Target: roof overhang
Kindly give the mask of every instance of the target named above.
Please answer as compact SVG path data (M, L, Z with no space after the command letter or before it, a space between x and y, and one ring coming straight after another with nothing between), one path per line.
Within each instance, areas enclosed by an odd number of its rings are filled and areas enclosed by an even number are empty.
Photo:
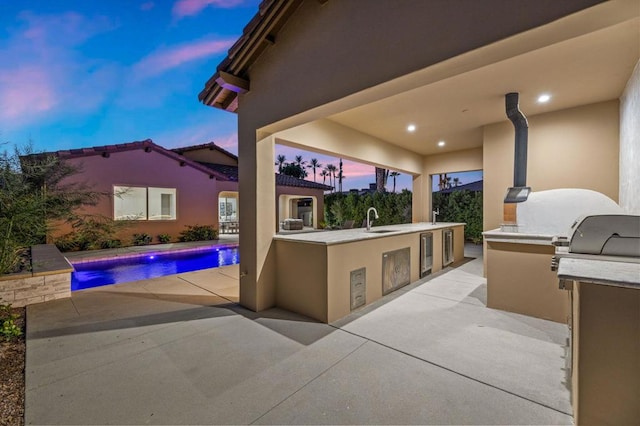
M238 106L238 96L250 91L250 82L248 74L249 68L262 53L270 46L276 43L277 35L289 17L303 1L301 0L263 0L259 7L259 11L244 29L243 34L229 50L228 55L218 66L216 72L207 82L204 89L198 95L199 100L206 105L236 113Z

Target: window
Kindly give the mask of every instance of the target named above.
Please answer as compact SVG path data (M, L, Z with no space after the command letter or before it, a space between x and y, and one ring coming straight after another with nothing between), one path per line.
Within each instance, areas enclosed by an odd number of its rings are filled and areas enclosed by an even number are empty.
M170 188L154 188L150 187L148 190L148 196L149 220L176 220L176 189Z
M233 197L221 197L219 200L219 222L233 222L237 221L237 198Z
M176 188L167 188L114 186L114 220L176 220Z
M147 220L147 188L134 187L114 186L114 220Z

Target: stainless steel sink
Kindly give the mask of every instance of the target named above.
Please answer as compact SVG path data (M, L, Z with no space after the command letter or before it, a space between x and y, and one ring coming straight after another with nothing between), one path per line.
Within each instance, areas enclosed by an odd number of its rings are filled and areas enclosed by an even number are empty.
M373 230L367 231L365 232L372 233L386 233L395 232L392 230L386 230L382 229L380 230Z

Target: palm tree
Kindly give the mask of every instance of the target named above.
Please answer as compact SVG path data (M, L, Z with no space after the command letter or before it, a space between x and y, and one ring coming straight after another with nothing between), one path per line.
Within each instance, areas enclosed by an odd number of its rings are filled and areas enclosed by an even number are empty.
M278 167L278 173L282 173L282 170L286 161L286 156L284 155L278 155L277 158L275 165L279 166Z
M329 174L327 170L326 169L322 169L320 176L322 176L323 180L323 184L326 184L326 178Z
M391 171L389 175L390 176L393 178L393 191L395 194L396 190L396 177L400 175L400 173L395 171Z
M459 178L458 177L454 177L456 178L453 178L453 183L454 187L458 187L461 183Z
M310 161L308 166L307 167L312 169L313 170L314 182L316 182L316 169L322 167L322 165L316 158L312 158Z
M298 155L296 156L295 157L295 164L301 167L302 169L306 163L305 159L304 161L302 155Z
M333 186L333 190L335 191L335 180L336 176L335 174L337 170L336 166L332 164L328 164L326 168L329 173L330 181L330 185ZM331 178L333 178L333 185L331 185Z
M384 168L375 167L376 185L376 191L379 192L385 192L385 188L388 176L389 170Z
M439 174L439 180L438 187L439 185L439 190L442 190L447 189L447 183L450 179L447 175L446 173L442 174Z

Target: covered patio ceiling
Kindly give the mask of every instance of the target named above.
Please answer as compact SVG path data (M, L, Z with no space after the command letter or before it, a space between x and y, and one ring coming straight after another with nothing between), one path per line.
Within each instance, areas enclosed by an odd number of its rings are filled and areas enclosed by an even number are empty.
M427 155L480 147L483 141L482 126L505 120L504 94L514 91L520 92L520 108L528 116L619 98L640 55L640 18L635 18L621 23L521 54L464 72L451 72L449 76L405 91L328 116L328 119L421 155ZM425 77L420 72L405 77L404 86L410 88L412 78L417 82ZM544 93L552 95L548 103L537 103L537 97ZM409 124L417 126L414 132L406 131ZM482 52L472 52L467 55L482 55ZM438 141L445 141L445 146L438 146Z

